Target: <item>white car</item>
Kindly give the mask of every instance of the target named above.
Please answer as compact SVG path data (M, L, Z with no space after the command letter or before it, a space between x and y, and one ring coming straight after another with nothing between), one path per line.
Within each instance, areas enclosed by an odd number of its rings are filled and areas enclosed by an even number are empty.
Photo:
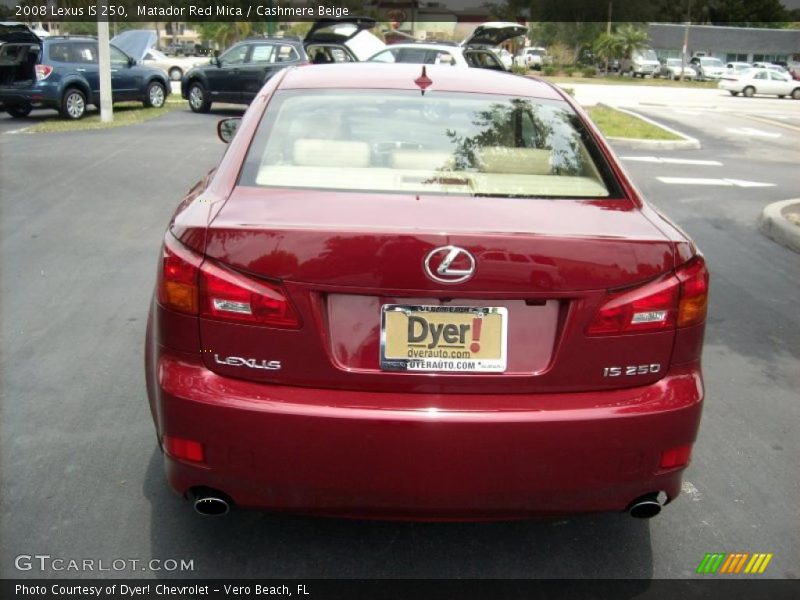
M678 58L667 58L661 68L659 74L662 77L672 80L679 79L682 71L684 79L693 79L697 77L697 73L688 63L684 68L682 65L682 60Z
M551 63L551 59L544 47L525 47L518 55L514 57L514 64L532 69L540 70L544 66Z
M733 74L726 75L719 81L719 88L729 91L731 95L736 96L740 94L750 98L756 94L771 95L776 95L780 98L788 96L800 101L800 81L794 80L786 74L763 68L752 68L737 75Z
M620 66L620 72L623 74L627 73L634 77L640 77L644 79L648 75L653 76L657 75L661 68L661 64L658 59L656 52L650 48L643 49L634 51L629 58L622 59Z
M745 62L741 62L736 61L732 62L729 62L725 64L726 70L725 75L735 74L739 74L747 70L751 69L755 65Z
M513 55L509 51L504 48L500 48L496 53L507 70L511 70L513 63Z
M725 65L719 58L704 56L702 57L693 57L690 61L691 64L696 71L700 79L719 79L725 75L726 71Z
M176 81L180 81L184 73L194 67L199 65L208 64L210 59L207 57L184 57L168 56L154 48L150 48L144 55L141 60L142 64L160 68L167 72L171 80Z
M512 38L525 35L529 29L525 26L511 22L489 22L479 25L460 45L443 43L408 43L392 44L369 58L369 62L428 64L447 64L459 67L472 67L506 71L511 67L501 59L499 44Z
M788 71L782 66L771 63L761 62L756 62L752 64L754 68L763 68L782 73L786 73Z
M167 72L171 80L179 82L184 73L196 66L208 64L210 59L206 57L182 57L168 56L153 47L157 42L157 36L155 30L127 30L114 37L110 42L115 46L134 58L143 65L159 68Z

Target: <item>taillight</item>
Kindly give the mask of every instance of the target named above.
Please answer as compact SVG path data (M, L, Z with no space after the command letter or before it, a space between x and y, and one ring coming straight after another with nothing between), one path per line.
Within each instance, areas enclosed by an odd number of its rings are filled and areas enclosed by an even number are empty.
M300 325L298 316L283 289L279 284L253 279L211 263L207 263L202 266L200 282L201 315L219 319L287 328L296 328Z
M708 286L708 273L702 258L697 256L671 274L639 287L614 294L598 311L595 317L586 330L587 335L609 335L668 330L678 327L685 327L701 323L706 317Z
M158 290L159 302L166 307L179 312L227 321L233 321L284 328L299 328L300 322L297 314L281 284L251 278L208 261L203 262L203 257L186 248L169 233L165 238L159 275Z
M702 256L697 256L677 270L676 274L681 283L680 300L678 311L677 327L685 327L698 324L705 320L707 312L709 281L709 274Z
M635 289L622 292L615 295L601 307L594 319L587 329L588 335L601 335L644 332L674 328L678 301L678 282L673 275L668 276Z
M159 301L163 306L182 313L198 314L198 280L199 268L202 262L202 256L191 251L178 242L172 235L168 233L164 242L158 280L158 295Z
M53 67L49 65L37 64L35 67L35 75L37 81L42 81L46 79L50 76L53 71Z

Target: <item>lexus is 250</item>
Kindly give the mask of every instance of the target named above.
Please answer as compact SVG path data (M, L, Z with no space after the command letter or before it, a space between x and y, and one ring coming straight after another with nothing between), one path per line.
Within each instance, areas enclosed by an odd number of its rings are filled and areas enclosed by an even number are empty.
M165 233L147 332L146 371L149 398L170 485L202 514L225 514L231 506L338 516L401 519L499 519L594 511L630 511L634 516L651 517L677 496L698 430L704 393L700 365L709 277L703 258L690 238L642 198L593 124L568 96L545 82L493 71L363 63L288 68L269 80L249 108L217 169L203 179L180 204ZM221 131L237 126L224 120Z

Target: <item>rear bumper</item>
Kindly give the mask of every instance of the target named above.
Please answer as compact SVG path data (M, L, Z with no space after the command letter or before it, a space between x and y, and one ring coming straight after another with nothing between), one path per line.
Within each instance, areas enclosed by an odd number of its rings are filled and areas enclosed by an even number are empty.
M518 396L517 401L530 409L494 411L479 408L492 405L492 396L462 395L465 410L436 411L438 395L427 396L428 410L384 409L380 406L397 406L404 394L312 389L258 384L217 376L189 355L178 356L162 351L151 369L150 392L159 433L202 442L207 462L201 466L164 455L169 483L182 496L195 486L220 489L240 506L332 515L387 518L438 519L507 518L592 511L623 511L635 497L664 490L670 500L679 495L682 469L659 470L661 452L694 441L701 414L703 387L698 364L676 368L654 385L594 394L557 394Z
M28 87L22 87L6 86L0 87L0 104L7 105L21 105L37 107L57 107L59 103L59 97L57 89L52 86L47 86L40 84Z

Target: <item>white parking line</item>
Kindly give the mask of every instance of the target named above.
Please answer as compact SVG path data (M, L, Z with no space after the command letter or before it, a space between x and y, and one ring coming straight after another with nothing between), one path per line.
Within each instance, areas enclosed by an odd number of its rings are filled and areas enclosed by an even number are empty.
M746 181L745 180L727 179L699 178L676 177L657 177L657 179L663 183L670 184L698 185L721 186L732 186L748 188L751 187L773 187L777 184L770 183Z
M622 156L621 159L630 161L656 163L690 165L715 166L723 166L722 162L711 160L703 160L685 159L650 156Z
M727 128L727 132L740 135L760 137L777 138L781 137L781 134L766 132L758 129L747 127L743 127L741 128Z

